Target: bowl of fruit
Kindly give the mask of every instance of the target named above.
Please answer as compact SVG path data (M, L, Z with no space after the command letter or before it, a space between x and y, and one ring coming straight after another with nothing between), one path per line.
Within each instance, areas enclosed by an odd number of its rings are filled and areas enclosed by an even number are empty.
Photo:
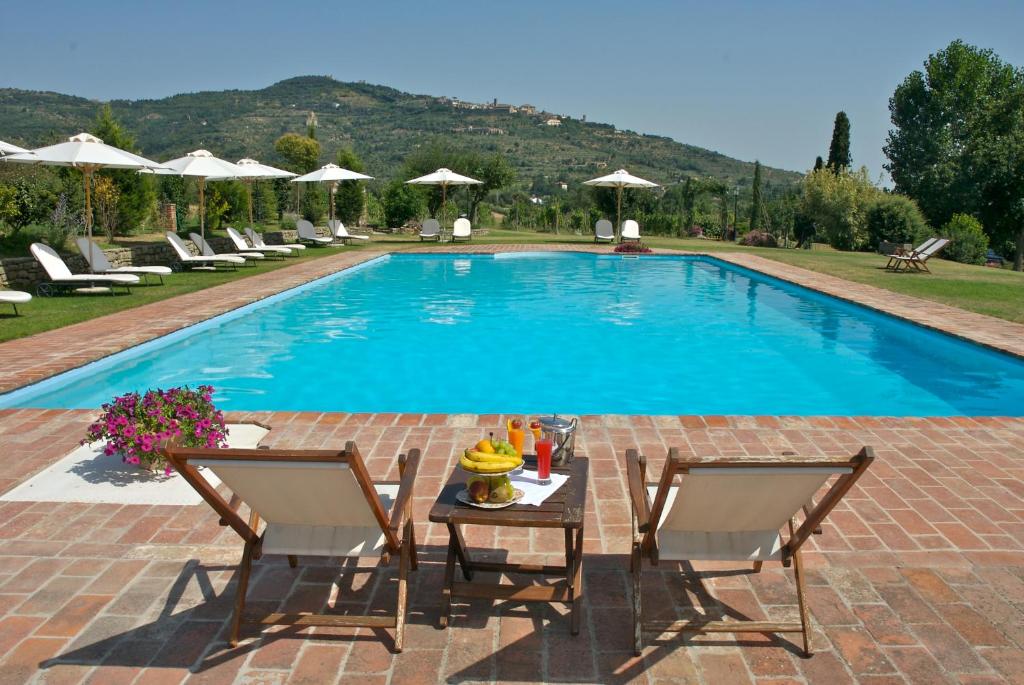
M496 476L510 473L521 468L523 463L522 457L508 441L494 438L492 433L491 437L480 440L474 447L465 450L460 460L460 466L463 470L475 474Z
M486 476L470 476L465 489L456 494L457 500L471 506L486 509L501 509L512 505L519 501L524 495L523 491L513 487L508 475Z

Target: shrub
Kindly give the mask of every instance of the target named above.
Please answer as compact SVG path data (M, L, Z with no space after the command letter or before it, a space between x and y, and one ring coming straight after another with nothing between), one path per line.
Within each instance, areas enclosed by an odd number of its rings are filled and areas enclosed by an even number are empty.
M423 196L417 188L395 180L386 188L382 199L384 207L384 217L388 227L396 228L404 225L408 221L422 215L425 210L425 204Z
M968 264L984 264L986 255L989 245L989 241L980 222L972 216L965 214L954 214L950 220L942 229L942 235L950 240L944 251L944 256L955 261Z
M326 212L328 203L326 199L323 191L318 184L306 184L310 187L303 189L300 205L300 211L302 218L314 224L318 224Z
M863 247L867 242L865 215L867 206L879 192L869 180L866 168L854 173L844 170L834 173L827 168L811 173L804 177L803 190L799 211L815 224L816 233L827 241L829 245L840 250L854 250Z
M620 244L614 248L614 252L619 253L651 253L652 250L639 242L629 242Z
M83 223L81 213L70 210L67 194L61 194L58 199L56 205L50 214L43 230L46 242L56 251L61 251L65 248L68 238L78 233Z
M195 391L186 386L167 390L149 390L143 396L135 392L116 397L111 402L102 405L102 413L98 420L88 427L86 437L81 444L105 439L104 456L121 455L123 462L154 468L162 466L167 474L170 470L161 454L161 447L165 441L176 438L183 447L216 448L225 447L227 432L223 415L212 403L213 387L200 385Z
M752 230L745 234L739 242L742 245L754 247L779 247L774 236L766 232L758 230Z
M910 198L900 194L880 193L869 205L866 212L868 247L876 251L882 241L899 244L911 243L916 245L929 236L931 231L916 203Z

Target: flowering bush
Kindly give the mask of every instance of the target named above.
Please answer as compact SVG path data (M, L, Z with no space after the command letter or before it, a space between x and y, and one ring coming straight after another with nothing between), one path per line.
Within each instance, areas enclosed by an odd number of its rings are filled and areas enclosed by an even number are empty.
M178 438L181 445L186 447L219 448L225 446L227 433L223 415L212 403L213 387L200 385L195 391L186 386L179 388L149 390L143 396L136 392L116 397L112 402L102 405L103 415L89 427L83 443L107 440L103 454L110 456L120 453L124 462L154 468L163 466L166 474L171 472L160 451L161 443L172 438Z
M649 253L653 251L639 242L631 242L627 243L622 243L614 248L614 252L619 253Z
M741 245L757 247L778 247L778 243L774 236L766 232L756 230L752 230L745 234L739 241Z

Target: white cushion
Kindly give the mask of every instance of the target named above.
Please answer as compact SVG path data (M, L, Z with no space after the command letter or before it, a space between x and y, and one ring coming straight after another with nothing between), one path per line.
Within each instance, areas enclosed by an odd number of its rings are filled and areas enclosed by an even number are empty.
M28 302L33 298L29 293L18 291L0 291L0 302L15 304Z

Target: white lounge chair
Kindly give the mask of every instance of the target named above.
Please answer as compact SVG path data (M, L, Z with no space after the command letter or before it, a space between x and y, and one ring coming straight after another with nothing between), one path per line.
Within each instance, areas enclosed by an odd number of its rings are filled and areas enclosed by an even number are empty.
M453 227L451 240L454 242L459 239L472 240L472 231L470 221L465 218L460 218L455 220Z
M291 244L271 245L266 244L261 233L256 232L251 226L244 229L246 235L254 247L263 250L267 250L273 248L283 248L288 250L292 253L291 256L297 256L296 252L306 249L306 246L298 243Z
M866 446L850 458L830 456L758 458L680 457L676 449L670 449L658 484L649 484L646 479L646 460L634 448L626 451L627 483L632 506L633 539L631 561L633 581L634 649L638 656L642 650L644 633L682 632L687 633L802 633L804 653L810 655L810 633L800 549L873 461L872 448ZM661 560L753 562L753 572L759 572L764 561L777 561L794 570L800 622L716 620L715 612L723 617L729 610L709 611L684 621L645 621L641 598L641 574L644 559L655 565ZM832 477L836 477L815 506L812 499ZM788 536L784 541L779 530L787 526ZM796 518L803 511L803 522L797 525Z
M13 307L14 315L18 315L17 305L29 302L32 298L30 293L18 291L0 290L0 303L9 304Z
M229 256L242 258L245 263L254 266L256 261L264 259L264 255L258 252L236 253L219 253L215 252L206 240L199 234L193 232L189 234L191 242L199 249L201 255L207 257L224 257Z
M307 220L300 220L295 223L299 241L309 243L315 246L324 246L333 244L333 239L318 235L313 225Z
M78 237L76 241L77 247L90 266L93 273L102 274L134 274L140 276L144 281L150 276L156 276L159 282L163 285L163 277L171 274L172 270L165 266L129 266L113 267L100 247L86 237Z
M267 249L257 248L246 243L244 238L232 227L226 227L225 229L228 236L238 253L244 256L251 254L254 256L259 255L257 258L263 258L274 257L282 260L286 254L291 252L286 248L273 248Z
M440 224L437 219L429 218L423 222L419 235L421 241L430 239L439 241L441 237Z
M341 241L346 244L348 240L354 239L359 240L370 240L370 236L349 233L343 223L339 220L328 220L328 227L331 232L334 239Z
M612 242L615 240L613 224L607 219L601 219L596 222L595 227L595 235L594 239L595 243L603 241Z
M114 292L114 287L124 287L130 294L130 286L138 284L140 280L138 276L130 274L73 274L57 253L47 245L40 243L33 243L30 247L30 251L46 272L50 281L37 284L37 293L41 296L49 296L60 290L75 292Z
M910 253L902 254L898 251L888 255L889 259L888 262L884 268L889 269L893 267L896 262L895 257L900 256L908 256L911 254L918 254L933 244L939 238L933 237L926 240L917 247L913 249Z
M245 621L265 625L288 625L300 630L311 626L387 628L395 629L394 649L402 652L406 613L408 572L418 567L412 514L413 490L420 459L420 450L414 449L398 457L399 482L374 482L369 479L362 457L353 442L348 442L342 452L326 450L202 449L177 448L173 443L164 450L169 462L215 511L223 524L231 527L245 541L228 641L232 648L238 644L252 562L266 555L286 555L292 569L298 565L298 556L380 560L386 566L393 555L399 559L395 612L391 613L353 614L273 613ZM217 476L234 494L228 503L196 468L202 466ZM236 513L243 502L250 510L248 522ZM344 600L344 592L339 589L339 602Z
M929 259L940 251L950 242L949 239L940 238L923 248L920 252L916 250L909 255L905 256L894 255L890 258L891 270L898 271L902 268L909 271L912 268L917 271L931 273L926 263Z
M623 222L622 226L621 241L640 241L640 232L638 223L634 220L629 219Z
M214 268L218 265L228 265L233 269L240 264L245 264L245 260L238 256L222 255L211 257L199 255L193 255L181 238L174 233L167 231L165 236L184 268Z

